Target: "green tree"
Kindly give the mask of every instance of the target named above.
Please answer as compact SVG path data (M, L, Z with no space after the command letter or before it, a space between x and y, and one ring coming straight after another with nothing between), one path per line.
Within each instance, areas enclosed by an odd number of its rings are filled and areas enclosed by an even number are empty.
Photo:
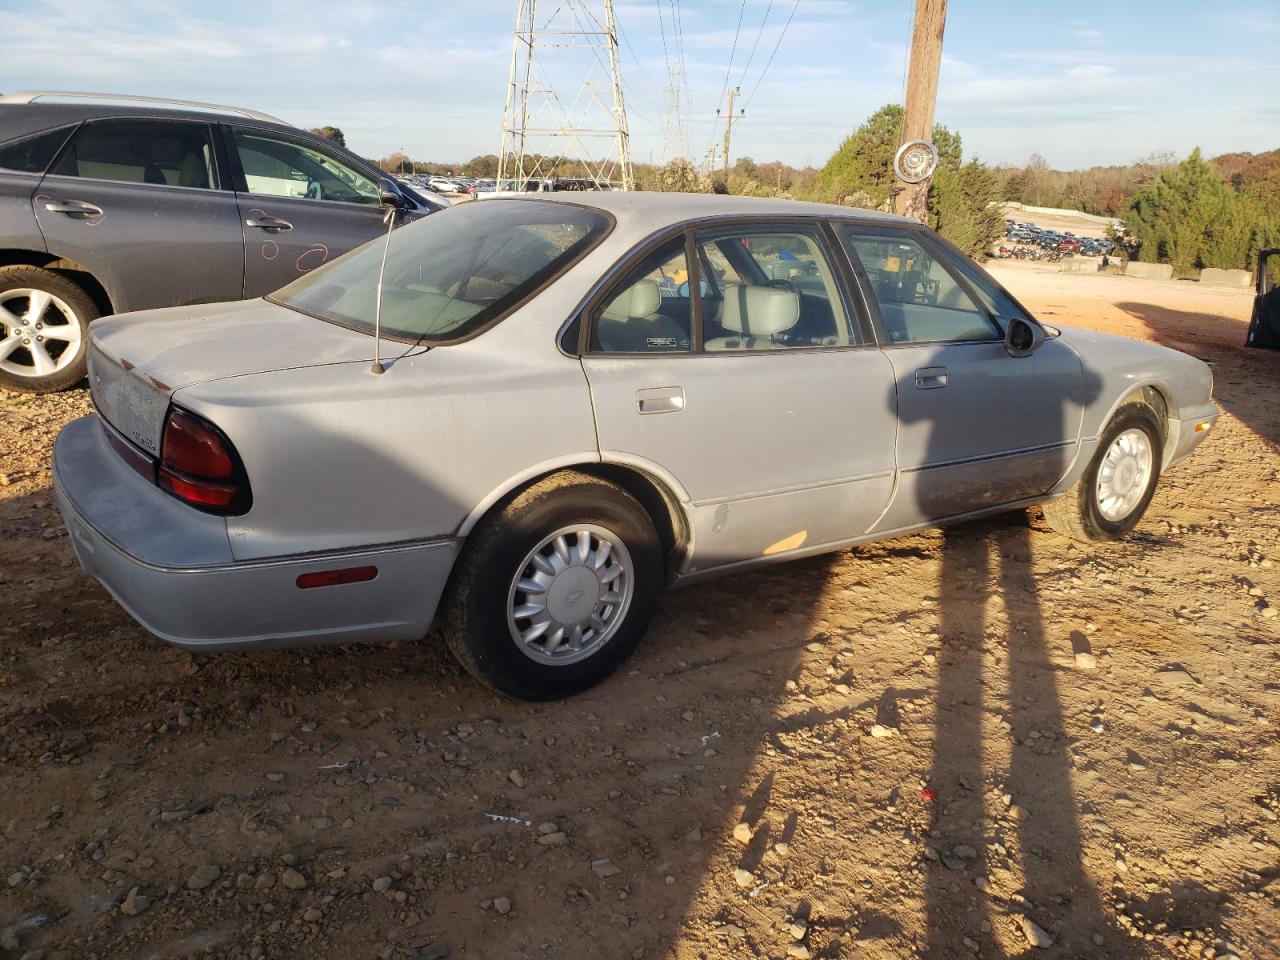
M310 132L315 135L332 141L342 147L347 147L345 137L341 129L331 126L323 126L323 127L312 129Z
M818 175L816 189L819 199L839 203L859 193L866 194L871 206L880 207L887 203L894 183L893 159L899 144L902 126L902 107L890 103L879 110L844 140Z

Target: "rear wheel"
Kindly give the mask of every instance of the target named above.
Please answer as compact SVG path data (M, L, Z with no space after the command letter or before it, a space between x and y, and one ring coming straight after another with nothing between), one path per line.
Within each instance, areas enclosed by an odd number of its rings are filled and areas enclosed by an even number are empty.
M651 620L662 585L662 553L659 538L646 510L626 491L590 475L567 471L537 482L485 519L473 531L454 572L442 619L444 635L457 660L472 674L500 692L522 699L541 700L565 697L589 688L609 675L634 650Z
M40 393L66 389L84 378L86 367L87 332L89 323L100 315L96 305L78 285L57 273L37 267L20 265L0 268L0 385L10 389Z
M1155 411L1144 403L1132 403L1121 407L1101 436L1098 448L1086 469L1073 487L1061 498L1043 507L1045 519L1056 530L1078 540L1097 541L1117 538L1130 532L1141 519L1155 491L1163 455L1163 441Z

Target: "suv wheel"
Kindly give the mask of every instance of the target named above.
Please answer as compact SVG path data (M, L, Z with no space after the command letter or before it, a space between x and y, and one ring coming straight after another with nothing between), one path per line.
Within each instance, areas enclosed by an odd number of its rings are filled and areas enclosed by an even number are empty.
M0 268L0 386L16 390L41 393L66 389L85 377L88 323L101 315L95 304L78 285L57 273L37 267L19 265Z

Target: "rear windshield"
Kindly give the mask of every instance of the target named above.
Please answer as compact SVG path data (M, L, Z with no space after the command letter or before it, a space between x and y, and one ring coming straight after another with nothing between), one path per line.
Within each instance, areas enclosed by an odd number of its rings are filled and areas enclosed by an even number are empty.
M396 230L391 237L383 284L381 326L383 336L410 341L441 342L462 338L486 325L538 290L607 235L611 221L603 213L564 203L513 200L461 204ZM269 299L315 317L372 334L374 327L376 291L385 238L379 238L277 290Z

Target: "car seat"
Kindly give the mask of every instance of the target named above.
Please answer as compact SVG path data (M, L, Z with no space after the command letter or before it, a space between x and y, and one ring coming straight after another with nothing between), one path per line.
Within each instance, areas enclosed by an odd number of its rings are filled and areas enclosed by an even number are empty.
M725 285L719 324L732 335L709 339L704 346L709 351L766 349L775 345L774 337L789 330L797 324L800 312L799 295L794 291L775 287L740 285Z

